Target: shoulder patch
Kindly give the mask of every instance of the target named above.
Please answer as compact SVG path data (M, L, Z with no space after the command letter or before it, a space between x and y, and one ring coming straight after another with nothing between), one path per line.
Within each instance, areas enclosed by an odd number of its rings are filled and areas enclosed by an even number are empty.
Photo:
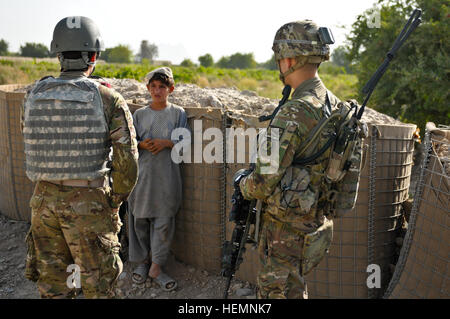
M98 76L93 75L89 76L89 79L94 81L98 83L103 86L105 86L109 88L112 88L110 84L101 77L99 76Z
M112 87L108 82L102 81L101 80L100 84L109 88L113 88Z

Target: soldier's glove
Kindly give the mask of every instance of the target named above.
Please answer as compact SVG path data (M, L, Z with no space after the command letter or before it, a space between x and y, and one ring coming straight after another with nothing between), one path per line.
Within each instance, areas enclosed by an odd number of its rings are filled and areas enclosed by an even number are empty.
M249 175L253 170L254 169L239 169L235 174L233 178L235 188L239 188L239 184L242 179L243 178Z

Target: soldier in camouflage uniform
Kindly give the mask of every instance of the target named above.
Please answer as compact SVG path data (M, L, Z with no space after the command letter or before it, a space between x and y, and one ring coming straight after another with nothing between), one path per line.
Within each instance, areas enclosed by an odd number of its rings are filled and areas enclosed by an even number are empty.
M28 246L25 276L36 283L42 298L73 298L80 287L86 298L103 298L114 297L114 284L123 268L119 255L120 246L117 236L122 224L118 214L119 207L133 189L137 180L138 168L137 160L138 154L131 114L123 97L105 84L88 78L93 71L99 52L104 50L103 42L94 22L86 17L70 17L62 20L56 25L51 48L58 56L61 66L60 78L47 77L41 80L28 92L23 111L22 121L25 145L27 175L36 185L30 204L32 211L31 227L26 239ZM80 273L71 274L74 269Z
M267 132L267 145L269 151L279 152L279 164L277 170L268 174L264 173L267 163L258 157L254 171L241 179L240 188L243 195L248 200L259 199L264 201L263 223L259 243L259 252L262 268L257 280L258 288L258 298L307 298L307 289L304 276L321 261L330 245L332 238L332 214L330 202L330 190L324 180L324 174L330 155L330 149L313 162L303 165L297 165L293 163L299 156L300 147L310 132L324 116L324 106L329 105L334 110L339 101L323 84L317 73L320 63L329 59L329 45L321 41L317 25L310 20L287 23L276 32L273 48L280 71L280 78L285 85L290 85L294 90L291 99L282 106L269 125ZM271 149L270 135L277 128L279 136L279 149ZM317 152L324 144L322 140L306 150L310 154ZM345 190L355 195L356 187L352 186ZM356 170L355 178L359 183L359 170Z

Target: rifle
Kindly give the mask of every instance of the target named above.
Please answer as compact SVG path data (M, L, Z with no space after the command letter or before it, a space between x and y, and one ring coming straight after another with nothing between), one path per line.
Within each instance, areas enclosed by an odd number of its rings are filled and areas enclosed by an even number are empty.
M240 190L239 183L242 178L250 174L251 170L241 170L236 173L234 181L234 192L232 196L232 206L229 218L229 221L236 223L230 241L225 241L223 246L222 265L222 276L227 277L227 281L224 293L224 299L227 299L228 293L232 278L239 267L243 260L242 256L245 251L245 247L246 243L257 243L249 239L249 232L251 225L255 223L256 219L256 213L254 201L245 200Z
M378 82L385 72L390 63L395 56L396 53L401 46L409 36L417 27L421 22L420 18L422 11L419 9L415 9L411 15L409 19L396 39L391 49L387 54L385 59L383 62L371 78L366 84L362 90L362 91L366 96L360 109L357 115L355 110L356 116L358 120L362 117L365 107L368 101Z

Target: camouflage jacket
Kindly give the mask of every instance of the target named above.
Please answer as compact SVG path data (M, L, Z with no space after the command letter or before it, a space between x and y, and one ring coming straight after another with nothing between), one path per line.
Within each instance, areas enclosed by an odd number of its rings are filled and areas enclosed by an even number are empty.
M133 124L132 116L125 100L119 93L105 85L100 85L99 90L102 100L104 108L105 116L109 129L109 134L113 151L110 176L112 180L110 199L111 206L117 208L125 200L126 200L136 184L138 176L138 153L135 130ZM59 77L67 79L81 76L80 72L63 72ZM21 126L23 131L24 123L24 103L21 110Z
M301 144L323 116L322 108L326 99L326 89L320 78L315 77L304 82L295 89L291 99L283 105L268 128L267 133L267 144L268 154L272 151L271 139L274 129L278 128L279 140L279 162L277 170L268 174L262 169L267 165L258 157L255 170L241 181L240 188L243 195L246 199L261 199L266 203L264 217L286 224L303 233L309 233L316 230L319 226L323 224L324 218L323 212L318 205L322 190L323 173L326 167L330 151L326 151L313 165L297 166L293 164ZM339 101L334 95L328 92L331 106L335 108ZM317 151L323 145L316 145Z

